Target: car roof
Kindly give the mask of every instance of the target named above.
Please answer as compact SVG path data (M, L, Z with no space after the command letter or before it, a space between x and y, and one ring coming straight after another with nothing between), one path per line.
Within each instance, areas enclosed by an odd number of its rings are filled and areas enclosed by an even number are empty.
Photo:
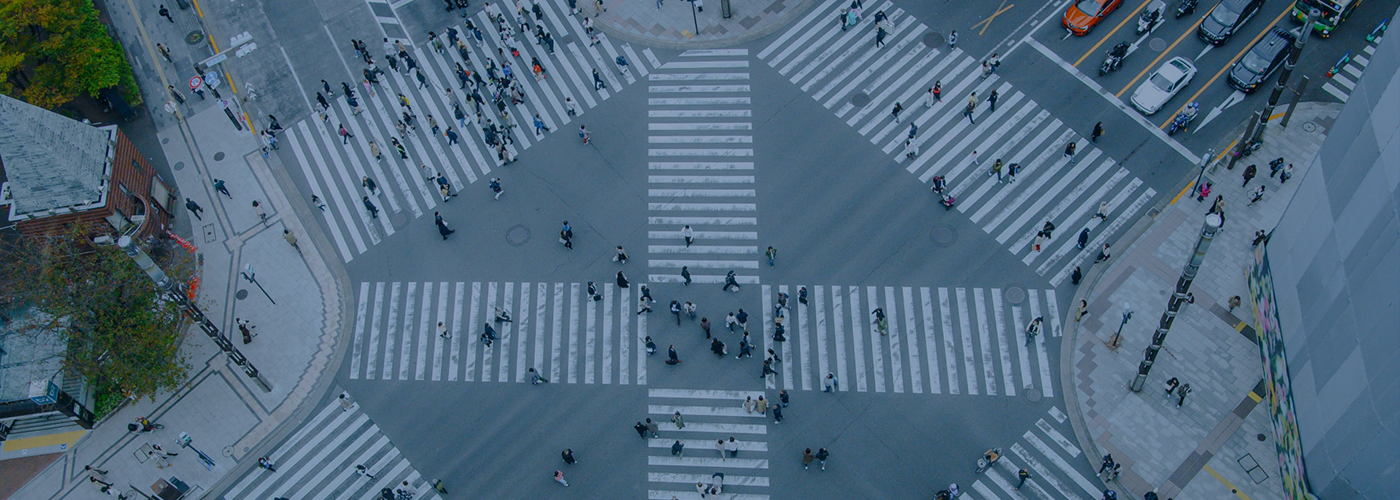
M1265 50L1267 47L1269 52L1274 52L1278 46L1292 44L1296 37L1290 32L1281 27L1275 26L1255 45L1256 50Z
M1194 65L1185 59L1179 56L1170 60L1160 68L1157 72L1172 80L1175 80L1194 69Z

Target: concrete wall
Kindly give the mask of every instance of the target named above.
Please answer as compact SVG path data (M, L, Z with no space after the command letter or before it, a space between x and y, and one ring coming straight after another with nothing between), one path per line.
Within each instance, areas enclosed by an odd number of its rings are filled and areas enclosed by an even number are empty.
M1267 248L1272 271L1308 478L1313 492L1324 500L1400 498L1400 194L1400 59L1400 35L1393 34L1383 40L1306 176L1296 179L1303 184L1282 217Z

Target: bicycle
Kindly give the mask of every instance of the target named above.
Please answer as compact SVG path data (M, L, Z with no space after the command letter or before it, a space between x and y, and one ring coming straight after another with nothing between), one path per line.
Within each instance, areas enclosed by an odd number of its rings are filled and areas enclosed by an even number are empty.
M981 474L991 468L1001 455L1001 448L993 448L980 457L977 462L977 467L975 471L976 474Z

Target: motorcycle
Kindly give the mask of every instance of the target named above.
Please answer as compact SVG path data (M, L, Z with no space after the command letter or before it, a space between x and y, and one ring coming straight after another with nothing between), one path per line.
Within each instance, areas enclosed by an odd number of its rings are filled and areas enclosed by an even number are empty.
M957 199L947 193L946 182L943 176L937 176L933 178L933 186L931 190L940 197L940 201L945 207L945 209L951 209L954 205Z
M1120 69L1123 59L1127 56L1130 46L1126 40L1118 44L1111 50L1107 53L1107 57L1099 69L1099 76L1103 76L1110 72Z
M1175 17L1178 18L1193 13L1197 5L1197 0L1181 0L1176 10Z
M1177 132L1186 130L1188 126L1198 114L1199 107L1199 103L1195 102L1191 102L1182 108L1173 119L1167 131L1168 135L1172 135Z
M988 453L978 459L975 473L980 474L987 471L1000 457L1002 453L1001 448L992 448Z
M1137 27L1137 33L1140 35L1156 28L1164 19L1163 14L1166 7L1164 3L1160 0L1152 0L1143 11L1138 20Z

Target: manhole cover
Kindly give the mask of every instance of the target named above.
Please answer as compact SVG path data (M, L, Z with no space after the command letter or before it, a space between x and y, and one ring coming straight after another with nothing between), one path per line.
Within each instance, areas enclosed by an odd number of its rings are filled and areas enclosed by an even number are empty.
M197 45L205 41L205 35L200 31L192 31L185 36L186 43L189 45Z
M924 45L935 48L940 47L946 43L946 37L941 33L932 31L925 34L922 41Z
M530 240L531 232L525 225L519 224L508 229L506 236L506 240L509 245L516 247L522 246Z
M1317 131L1317 124L1310 122L1305 122L1302 126L1302 131L1310 133Z
M1014 286L1008 288L1005 292L1005 298L1011 305L1018 305L1024 302L1026 298L1026 291L1020 287Z
M850 102L855 106L862 107L870 103L871 99L867 93L863 92L858 92L851 97Z
M233 448L230 446L226 446L222 448L222 452L223 456L232 458L233 452Z
M1150 49L1156 52L1161 52L1166 49L1167 43L1164 39L1158 38L1154 38L1150 40L1148 45Z
M957 241L958 235L956 230L950 226L936 226L931 233L931 238L934 245L938 247L946 247L950 246Z
M390 215L389 219L393 227L397 229L403 228L408 222L408 216L403 212L397 212Z
M1038 402L1042 397L1042 392L1038 389L1033 388L1025 390L1025 395L1028 400L1032 402Z
M163 144L167 144L169 143L169 139L168 137L166 138L162 138L161 143Z
M178 171L182 170L185 166L183 162L178 162L173 165L173 170Z
M248 291L243 289L239 289L235 294L235 297L240 300L245 299L248 295Z
M221 152L216 152L213 156L214 160L217 161L221 161L226 157L225 153Z
M1265 434L1261 433L1260 433L1256 435L1256 439L1261 442L1266 441L1267 438Z

